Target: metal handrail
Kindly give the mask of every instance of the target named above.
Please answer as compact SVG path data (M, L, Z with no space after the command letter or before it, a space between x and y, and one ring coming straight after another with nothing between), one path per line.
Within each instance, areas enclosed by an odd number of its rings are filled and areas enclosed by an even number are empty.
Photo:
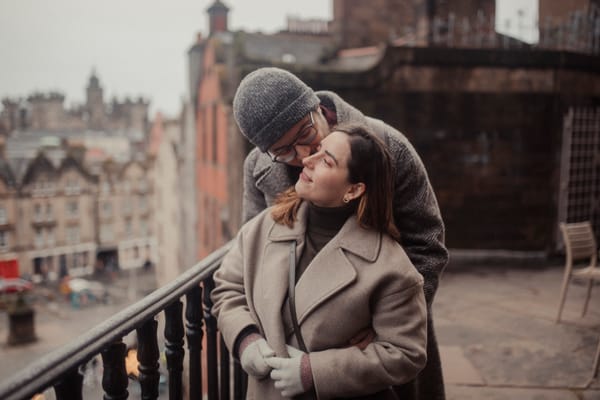
M209 277L219 266L223 257L231 246L231 241L202 260L170 283L158 289L90 330L73 341L52 352L32 363L9 378L6 382L0 383L0 399L8 400L30 398L37 393L53 385L71 370L86 362L92 357L100 353L106 346L123 337L147 320L155 316L169 305L183 296L190 290L199 285L201 281Z

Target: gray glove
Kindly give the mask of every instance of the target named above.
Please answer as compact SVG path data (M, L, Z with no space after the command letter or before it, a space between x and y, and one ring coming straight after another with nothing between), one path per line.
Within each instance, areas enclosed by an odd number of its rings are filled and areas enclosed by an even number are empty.
M241 366L246 373L256 378L261 379L266 377L270 373L271 368L265 361L266 358L275 356L274 350L269 346L265 339L261 338L248 345L243 351L240 358Z
M290 358L271 357L265 360L266 362L272 369L270 376L274 383L275 388L281 391L282 396L290 398L305 392L306 390L303 385L301 368L302 358L305 354L301 351L288 345L287 348Z

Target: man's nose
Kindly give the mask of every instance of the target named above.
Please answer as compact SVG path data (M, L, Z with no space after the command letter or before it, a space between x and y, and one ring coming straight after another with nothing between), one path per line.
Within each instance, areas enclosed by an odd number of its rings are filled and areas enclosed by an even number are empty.
M313 154L314 152L311 146L309 145L296 145L295 147L297 155L298 160L303 160Z

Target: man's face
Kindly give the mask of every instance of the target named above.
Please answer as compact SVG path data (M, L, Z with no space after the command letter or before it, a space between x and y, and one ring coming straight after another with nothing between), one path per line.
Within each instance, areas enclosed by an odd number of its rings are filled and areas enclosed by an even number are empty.
M329 134L329 128L327 122L321 113L320 109L309 113L289 130L276 142L268 149L268 153L274 162L281 162L293 166L302 166L302 159L316 152L318 146L323 138Z

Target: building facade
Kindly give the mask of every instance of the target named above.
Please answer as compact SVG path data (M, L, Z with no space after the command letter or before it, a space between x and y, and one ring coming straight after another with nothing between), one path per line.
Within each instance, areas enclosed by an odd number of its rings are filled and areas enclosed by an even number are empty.
M471 25L467 35L452 36L447 24L451 16L478 17L480 9L492 14L496 4L490 1L414 2L415 9L427 18L429 40L408 42L388 39L369 28L392 17L379 15L376 10L353 14L365 0L334 1L333 35L329 46L340 49L339 40L361 47L334 52L324 44L322 57L310 60L305 51L310 35L299 35L286 47L277 45L282 33L258 36L242 32L232 32L228 35L212 33L194 48L201 51L204 63L194 76L198 82L197 142L198 234L202 257L225 241L221 222L241 209L243 156L251 147L239 140L241 135L233 122L230 108L236 86L246 74L262 66L276 66L290 70L316 90L332 90L367 115L381 119L405 133L422 157L437 195L447 229L446 242L450 248L523 251L550 255L560 247L556 232L558 223L575 217L563 217L559 210L562 187L560 176L572 167L560 161L567 143L564 139L565 116L573 109L598 107L600 103L600 48L594 47L599 38L593 29L585 32L594 39L585 46L575 46L576 51L566 52L562 42L543 42L533 45L489 34L489 24ZM592 164L586 198L577 200L591 204L585 218L600 222L600 204L596 188L600 188L600 171ZM571 21L566 31L572 32L582 27ZM354 43L363 30L369 41ZM593 127L597 117L587 117L586 127ZM395 10L386 2L381 2L380 10ZM590 142L600 155L599 140ZM231 232L236 232L240 225L230 224ZM367 15L370 21L361 21L362 15ZM323 43L327 43L323 36L315 35ZM345 25L357 30L338 28Z
M16 179L7 163L0 177L0 252L1 273L5 276L15 275L14 271L9 269L17 267L17 275L34 277L38 280L55 280L67 276L82 276L108 268L137 268L156 259L155 243L151 218L153 189L149 177L150 169L141 163L131 163L124 165L105 165L100 175L92 175L76 157L69 155L57 166L42 153L30 161L21 180Z
M153 122L150 141L150 153L155 167L152 176L154 189L153 204L153 220L155 236L157 241L157 256L156 273L158 284L163 285L173 280L193 264L195 260L185 265L183 260L186 242L193 241L193 237L185 237L182 225L186 224L182 205L185 201L184 196L181 191L184 178L182 170L183 166L181 162L181 121L177 119L164 119L159 112Z

